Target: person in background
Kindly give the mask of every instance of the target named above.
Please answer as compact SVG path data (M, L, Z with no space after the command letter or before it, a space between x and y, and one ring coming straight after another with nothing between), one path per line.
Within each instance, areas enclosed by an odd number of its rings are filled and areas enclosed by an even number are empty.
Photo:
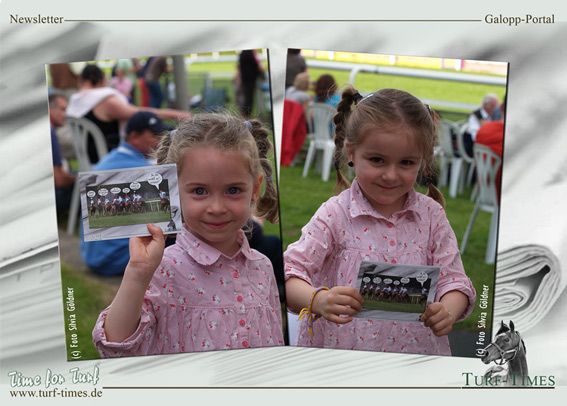
M463 141L464 143L465 150L469 156L473 157L473 145L475 141L477 133L481 126L485 123L493 120L493 116L498 108L499 103L499 99L497 95L490 93L485 95L482 101L482 105L471 113L468 118L466 126L467 126Z
M285 85L286 89L292 86L296 77L300 73L307 71L307 65L304 58L301 54L301 49L288 49L287 53L286 74L286 78Z
M157 108L161 108L163 101L163 93L160 81L161 76L168 71L167 57L155 57L148 62L148 65L146 70L144 79L149 92L149 101L150 107Z
M139 167L151 165L149 158L150 154L155 150L160 140L160 136L166 129L161 119L153 112L141 111L134 114L128 121L126 127L127 137L118 147L102 158L98 164L92 169L97 170L104 170ZM129 260L128 239L119 239L103 241L84 242L81 238L81 255L88 267L94 272L101 275L122 275Z
M318 103L324 103L329 105L336 109L340 101L340 97L337 92L338 88L335 80L333 76L329 74L322 74L317 80L315 84L315 96L314 101Z
M504 96L502 104L500 105L501 119L492 121L486 122L481 126L477 133L475 142L478 144L487 146L501 158L503 157L504 129L506 106L506 96ZM500 196L501 184L501 167L496 176L497 194L498 198Z
M104 73L97 65L89 64L82 70L80 82L80 90L70 98L67 114L72 117L84 117L93 122L101 131L105 139L109 151L117 147L120 142L121 125L136 113L140 111L150 111L162 119L173 119L178 120L191 116L188 112L170 109L158 109L139 107L130 104L125 96L116 90L106 86L106 81ZM89 138L88 145L89 159L94 163L99 160L93 139Z
M294 80L293 84L294 85L286 89L285 96L286 99L295 101L301 104L305 110L311 98L309 94L307 93L309 89L309 74L306 72L302 72L297 75Z
M134 85L128 74L129 72L127 65L123 63L117 63L114 70L115 74L110 81L110 86L126 96L129 102L132 103L132 92ZM130 70L131 68L131 61L127 59L124 60L130 62Z
M253 108L254 96L258 79L263 78L264 76L264 71L257 57L255 50L243 50L239 56L238 69L239 75L240 87L242 94L242 99L240 105L240 111L242 116L246 118L250 117Z
M60 146L56 133L56 129L62 127L65 123L65 114L68 102L66 97L62 94L57 93L53 93L48 96L52 154L54 178L56 197L56 205L57 213L60 218L66 214L69 208L74 184L76 177L65 169L61 155Z

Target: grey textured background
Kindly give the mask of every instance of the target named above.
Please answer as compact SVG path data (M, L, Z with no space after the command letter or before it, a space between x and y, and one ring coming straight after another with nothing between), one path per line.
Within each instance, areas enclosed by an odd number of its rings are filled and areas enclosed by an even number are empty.
M545 1L512 5L483 1L463 5L447 1L408 6L406 2L384 5L368 1L346 3L289 1L276 5L255 0L246 4L224 1L223 7L185 4L182 8L169 0L142 7L103 0L90 7L71 1L48 4L37 1L0 1L0 175L1 204L0 213L0 377L0 399L7 399L8 371L19 370L28 375L45 374L46 368L63 372L74 366L86 369L96 364L101 368L101 386L198 386L202 385L287 386L426 386L463 385L462 371L482 373L486 368L479 360L471 359L292 348L278 348L137 358L68 364L65 360L63 321L51 166L44 63L204 51L266 47L270 49L276 130L280 128L286 47L505 61L510 63L507 128L506 132L503 208L505 214L508 196L527 201L538 201L537 191L552 177L566 174L567 121L566 117L567 24L513 27L493 26L482 23L231 22L185 23L66 23L62 25L31 26L7 24L10 13L63 15L67 18L207 18L228 19L281 18L335 19L438 18L482 18L487 13L556 13L556 20L565 20L564 6ZM275 404L311 401L341 403L364 397L399 399L400 393L345 390L135 391L104 390L104 399L155 401L171 398L251 404L251 397ZM531 374L555 375L557 383L564 386L567 375L567 300L564 293L543 321L524 334ZM466 397L458 391L404 391L404 399L423 401L424 396L435 398L446 394L458 399ZM521 397L527 403L543 397L556 400L565 391L563 386L553 391L523 391ZM510 397L512 393L467 392L466 398L481 402L495 396ZM506 219L522 223L527 240L537 226L537 218ZM542 207L541 217L550 216L559 209ZM554 234L566 234L559 222Z

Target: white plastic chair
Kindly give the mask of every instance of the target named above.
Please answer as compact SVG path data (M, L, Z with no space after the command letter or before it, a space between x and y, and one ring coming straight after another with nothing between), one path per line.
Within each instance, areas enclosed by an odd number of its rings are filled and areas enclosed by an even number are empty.
M104 136L99 128L89 120L84 118L79 118L67 117L67 122L71 129L73 136L73 143L75 154L79 163L79 171L83 172L91 170L91 165L88 153L88 142L89 134L94 140L96 149L99 159L108 153L107 145ZM67 234L72 235L76 226L76 221L78 213L80 209L80 196L79 183L77 180L73 188L67 228Z
M323 181L328 181L330 176L331 166L335 148L332 131L334 127L332 120L337 111L334 108L324 103L313 103L308 107L306 117L309 130L308 136L310 141L303 172L303 177L307 176L310 167L315 157L316 152L321 150L323 153L323 159L321 172Z
M438 187L444 187L448 185L449 181L449 168L452 164L455 157L453 149L452 132L456 130L454 123L442 119L439 129L439 135L438 133L439 143L436 149L436 156L439 162L440 171L438 181Z
M496 255L496 245L498 214L499 213L498 192L496 182L496 177L501 165L501 158L489 148L483 145L474 144L474 151L475 159L477 170L477 181L479 186L479 190L473 210L462 241L460 250L462 254L464 253L472 230L472 227L477 216L479 209L492 214L485 257L486 264L494 264Z
M464 142L464 136L468 129L468 124L462 125L457 134L457 148L459 156L453 159L451 167L451 176L449 190L450 197L454 198L459 194L463 193L465 184L469 185L471 184L475 168L475 162L474 158L468 155L465 149Z

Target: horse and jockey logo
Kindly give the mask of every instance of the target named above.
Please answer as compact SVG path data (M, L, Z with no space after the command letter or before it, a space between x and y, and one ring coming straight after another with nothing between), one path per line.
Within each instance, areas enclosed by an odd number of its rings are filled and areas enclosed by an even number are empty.
M515 328L514 324L511 320L508 326L502 321L500 327L493 340L484 350L481 360L486 364L493 362L497 365L492 366L485 372L484 377L486 381L495 381L501 386L526 386L525 377L528 377L528 369L526 355L526 346L519 332Z
M481 351L481 359L484 364L495 363L482 375L477 375L472 372L461 373L465 379L465 386L471 386L494 387L501 386L534 387L554 387L556 382L555 376L551 375L528 375L528 370L526 354L526 347L521 335L511 320L508 325L501 321L500 327L490 344Z

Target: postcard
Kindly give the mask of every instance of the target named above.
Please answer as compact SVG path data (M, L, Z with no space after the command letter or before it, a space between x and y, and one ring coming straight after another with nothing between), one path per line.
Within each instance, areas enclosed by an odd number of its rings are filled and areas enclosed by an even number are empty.
M160 227L166 235L179 232L182 226L176 165L157 165L153 166L125 169L84 172L79 173L80 195L84 242L149 235L146 225L150 223Z
M419 321L420 314L424 312L427 305L434 301L440 267L413 265L400 265L363 261L360 266L357 281L357 287L364 300L362 310L355 317L371 319L382 319L406 321Z

